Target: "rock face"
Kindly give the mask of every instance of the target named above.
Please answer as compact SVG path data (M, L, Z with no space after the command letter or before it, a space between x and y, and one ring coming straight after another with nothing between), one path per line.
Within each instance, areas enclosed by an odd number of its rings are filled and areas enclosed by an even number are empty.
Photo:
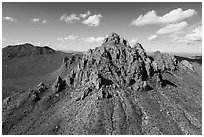
M102 85L107 86L113 85L119 88L120 86L127 87L135 87L135 90L143 89L142 88L143 83L147 80L150 75L151 69L153 69L151 64L151 60L147 56L144 50L141 45L137 46L137 45L132 49L125 40L116 34L112 32L105 40L101 47L98 47L94 49L89 50L83 57L81 61L77 67L76 72L75 81L77 81L76 86L82 85L87 82L89 83L93 83L98 90ZM136 84L138 86L133 86Z
M140 43L136 43L133 47L130 47L127 41L116 33L112 33L104 39L104 43L99 47L87 51L82 57L77 59L79 63L75 63L76 58L66 58L62 61L68 70L66 75L62 78L58 77L52 88L47 88L44 96L39 98L34 104L35 108L19 118L12 120L19 122L9 123L7 118L3 120L3 134L96 134L105 134L109 135L116 134L154 135L161 134L202 134L202 123L201 86L197 82L197 77L192 74L188 74L180 69L180 65L173 55L163 54L159 52L155 52L152 57L148 56ZM16 114L15 112L4 109L3 114L8 116ZM40 89L44 89L44 85L40 84ZM14 99L7 102L16 102ZM48 92L50 90L55 92ZM55 96L56 93L60 93Z
M125 40L125 39L121 37L117 34L113 32L114 33L110 33L104 40L104 43L107 43L117 45L118 44L127 46L128 44L127 40Z
M162 54L162 53L158 51L156 52L155 52L153 56L154 60L153 62L154 66L154 68L156 71L160 71L171 70L171 71L175 70L177 65L177 61L175 57L170 55L171 54Z
M189 62L186 60L182 60L180 64L180 66L184 69L189 69L193 71L194 71L194 69L190 62Z
M66 82L67 81L63 80L62 79L59 75L58 77L53 85L53 89L56 93L59 92L60 92L66 88Z
M38 90L40 93L46 90L47 88L47 87L44 83L40 83L38 86Z

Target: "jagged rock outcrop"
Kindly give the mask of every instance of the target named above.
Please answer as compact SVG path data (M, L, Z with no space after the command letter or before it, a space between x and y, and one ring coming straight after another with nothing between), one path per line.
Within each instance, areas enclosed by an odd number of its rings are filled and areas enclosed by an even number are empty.
M127 46L129 45L127 41L128 40L126 40L122 37L121 37L117 34L113 32L111 33L104 39L104 43L114 44L115 45L119 44Z
M163 81L159 78L163 78L160 73L166 71L172 71L176 69L177 65L177 60L172 56L168 54L163 54L159 52L155 52L153 59L148 56L147 55L144 49L140 43L136 43L133 47L128 46L128 41L124 42L124 38L121 37L115 33L111 33L107 38L105 38L103 45L94 49L88 50L82 58L80 62L75 69L75 74L69 75L67 78L68 83L76 81L75 87L84 85L86 83L93 83L98 91L103 84L105 86L110 85L114 85L117 87L129 87L134 89L135 91L144 89L148 86L147 81L151 77L156 77L157 81ZM158 72L158 77L153 74Z
M31 100L35 102L39 101L42 97L42 94L44 94L48 88L44 83L39 83L37 87L33 89L30 89L28 96L30 99L31 97Z
M55 82L52 87L53 87L54 92L56 93L60 92L66 88L66 81L64 80L59 76L58 76Z
M122 85L131 86L135 84L140 85L138 88L142 88L143 83L145 82L150 74L151 69L151 61L147 56L144 50L141 45L137 45L133 48L129 47L127 43L128 42L124 42L124 38L122 38L118 35L114 33L111 33L104 41L104 42L101 47L98 47L92 50L90 50L83 56L82 60L77 67L78 67L76 71L77 73L74 81L78 81L79 84L85 82L83 81L88 81L93 82L98 89L103 85L110 85L114 84L114 85L118 86Z
M186 60L182 60L180 63L180 66L184 69L189 69L193 71L194 71L194 69L191 63Z
M171 54L163 53L162 53L158 51L154 53L153 57L154 59L153 64L154 70L158 71L162 71L171 70L171 71L175 70L178 64L178 63L175 57L170 55Z
M40 83L38 86L38 90L40 93L46 90L47 89L48 89L46 85L44 83Z

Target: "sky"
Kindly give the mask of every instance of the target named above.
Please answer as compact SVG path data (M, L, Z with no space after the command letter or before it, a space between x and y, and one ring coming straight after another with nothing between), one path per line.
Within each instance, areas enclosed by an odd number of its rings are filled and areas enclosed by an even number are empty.
M192 3L188 2L175 2L169 3L165 2L161 3L157 2L112 2L114 3L106 2L97 2L93 3L89 2L84 3L80 2L73 3L69 2L29 2L25 3L21 2L2 2L2 47L28 42L38 46L48 46L56 50L83 51L100 46L102 44L105 37L112 32L116 33L128 40L131 46L137 42L141 43L147 52L159 51L166 52L191 53L202 53L202 3L196 2Z

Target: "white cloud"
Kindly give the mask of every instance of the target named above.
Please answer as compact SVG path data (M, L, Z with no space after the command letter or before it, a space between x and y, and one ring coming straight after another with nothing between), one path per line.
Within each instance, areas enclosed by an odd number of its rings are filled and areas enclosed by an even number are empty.
M70 35L64 38L66 40L75 40L79 37L74 35Z
M84 14L80 14L80 16L81 18L85 18L89 16L91 13L89 10Z
M81 40L89 43L96 42L100 42L104 40L104 37L89 37L79 38L79 36L74 35L70 35L66 37L61 37L57 38L57 40L63 42L67 40L74 40L72 41L77 40Z
M147 38L149 41L153 41L157 39L159 37L155 34L153 35L152 35Z
M156 32L158 34L169 34L170 33L179 31L183 29L188 25L187 22L179 22L181 23L170 24L163 27Z
M65 15L67 14L62 15L60 21L65 21L66 23L70 23L70 24L76 21L79 21L80 19L81 18L77 15L73 13L74 14L72 14L69 16Z
M184 11L180 8L176 9L175 9L166 14L162 16L159 16L157 15L155 10L150 11L145 14L146 15L141 15L136 19L134 19L131 23L131 25L141 26L145 25L156 24L163 24L176 23L191 17L197 14L197 12L193 9L189 9Z
M157 16L155 11L153 10L148 12L144 15L140 15L137 19L134 19L131 23L131 25L141 26L144 25L153 24L157 24L158 22L158 16Z
M40 19L38 18L34 18L30 20L35 23L40 21Z
M45 19L42 20L42 22L40 18L33 18L30 20L34 23L38 23L37 22L41 23L45 23L44 24L49 22Z
M69 35L69 36L62 38L57 38L58 41L62 41L62 42L66 40L77 40L78 36L74 35Z
M186 36L184 37L186 40L193 41L201 41L202 39L202 26L198 26L200 27L195 28L193 32L194 33L186 34Z
M183 36L181 36L177 35L173 36L173 40L179 42L191 43L198 42L202 41L202 26L199 26L197 27L192 31L190 33L186 34Z
M95 14L97 15L88 16L92 13L88 10L86 13L76 14L74 14L74 13L69 16L68 16L65 14L62 15L60 19L60 21L64 21L71 24L72 23L78 21L80 21L81 19L85 19L81 22L84 24L88 25L90 27L96 27L100 25L100 23L102 16L101 14Z
M100 23L102 16L101 14L96 14L98 15L89 16L89 18L82 21L83 24L86 24L90 27L96 27L100 25Z
M66 19L67 15L65 14L63 14L60 19L60 21L62 21Z
M83 41L91 43L92 42L100 42L104 40L104 37L98 37L96 38L92 37L88 37L86 38L82 38Z
M5 21L7 21L16 22L17 20L11 17L7 17L9 16L1 18Z
M194 15L198 13L193 9L189 9L184 11L180 8L177 9L173 10L167 14L165 15L161 18L161 22L166 23L170 23L179 22L193 16Z
M45 19L41 22L43 23L47 23L49 22Z

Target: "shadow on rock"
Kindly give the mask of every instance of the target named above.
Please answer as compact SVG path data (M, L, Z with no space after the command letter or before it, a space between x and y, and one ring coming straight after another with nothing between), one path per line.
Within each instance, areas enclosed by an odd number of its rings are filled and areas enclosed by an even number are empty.
M162 88L168 85L170 85L174 87L176 87L178 86L173 83L167 80L162 80L162 85L161 83Z

